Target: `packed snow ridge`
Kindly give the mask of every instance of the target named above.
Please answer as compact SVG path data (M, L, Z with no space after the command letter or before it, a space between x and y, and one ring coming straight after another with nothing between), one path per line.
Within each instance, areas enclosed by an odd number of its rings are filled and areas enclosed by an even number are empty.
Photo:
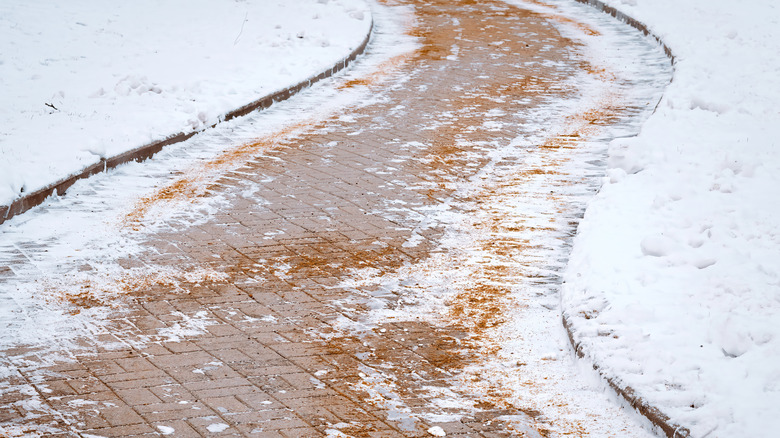
M643 22L671 48L676 58L676 73L656 111L636 138L618 139L610 144L608 174L600 192L589 206L579 231L564 286L563 304L578 339L603 371L628 385L698 437L771 437L780 429L780 327L780 151L777 143L780 136L780 39L780 5L770 0L689 2L667 0L607 0L608 4Z
M93 0L28 2L11 0L0 3L0 120L0 205L7 205L25 193L35 191L107 158L180 132L194 131L213 124L225 113L301 81L334 65L360 44L370 30L371 16L365 0L291 0L259 1L209 0L133 1L118 4Z

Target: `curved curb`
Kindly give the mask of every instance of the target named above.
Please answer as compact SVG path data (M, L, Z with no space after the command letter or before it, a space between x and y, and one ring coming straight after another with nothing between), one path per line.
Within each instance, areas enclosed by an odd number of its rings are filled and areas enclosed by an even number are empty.
M181 132L170 135L164 138L108 158L102 158L99 162L84 168L81 172L70 175L45 187L16 199L9 205L0 205L0 224L41 204L49 197L53 195L63 195L76 182L120 165L131 161L140 162L150 158L167 146L185 141L200 133L215 127L223 122L247 115L256 110L266 109L275 103L286 100L306 88L323 79L327 78L344 69L366 50L374 28L374 23L372 17L369 29L362 42L348 55L329 68L296 84L256 100L220 116L217 123L192 132Z
M593 368L617 394L627 401L631 406L665 434L669 438L690 438L690 431L686 428L671 421L668 415L639 395L635 389L623 383L619 377L607 375L600 365L591 359ZM676 62L674 54L658 35L653 34L645 24L606 4L599 0L573 0L579 3L586 4L614 17L619 20L640 31L646 36L653 37L663 49L673 66ZM562 322L567 334L568 338L578 357L584 359L589 355L584 345L575 338L572 322L566 312L562 310Z
M666 55L671 61L674 66L676 60L672 51L659 36L651 32L647 26L643 23L615 8L606 4L600 0L574 0L575 2L586 4L602 12L610 15L636 29L643 33L646 36L652 37L663 49Z
M642 415L656 427L664 432L668 438L686 438L690 437L690 431L686 428L671 421L669 417L658 408L652 405L640 395L630 386L623 384L618 377L607 375L594 360L592 366L601 378L605 380L609 387L630 404L638 413ZM577 355L580 359L585 359L587 355L585 348L582 343L575 340L572 324L565 312L562 312L562 321L569 340Z

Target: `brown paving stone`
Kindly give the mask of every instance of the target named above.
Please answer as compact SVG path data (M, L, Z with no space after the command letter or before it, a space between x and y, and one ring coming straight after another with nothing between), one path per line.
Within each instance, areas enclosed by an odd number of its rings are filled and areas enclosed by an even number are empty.
M251 411L251 409L245 404L239 401L236 397L231 395L231 396L212 397L212 398L201 397L202 401L216 411L222 414L233 414Z
M141 405L160 403L160 399L154 395L154 393L147 389L141 388L135 389L128 389L115 391L117 396L118 396L128 404L136 406Z
M100 417L98 413L85 413L80 419L78 427L82 429L90 429L107 428L112 427L110 423L101 417Z
M113 427L139 424L144 423L144 419L134 410L127 406L119 406L115 407L108 407L101 409L100 415Z
M235 422L237 428L243 432L252 433L276 431L309 427L307 423L290 411L286 410L282 412L274 412L262 411L245 414L238 414L230 417L230 421Z
M183 385L190 391L194 393L238 387L251 386L252 382L249 380L242 377L229 377L231 378L226 378L211 380L206 380L187 383Z
M110 389L101 381L95 378L89 378L87 379L81 379L69 380L67 383L75 390L77 394L87 394L91 393L104 392Z
M132 425L108 427L107 428L89 429L85 430L86 433L107 437L122 437L139 436L147 433L152 434L152 433L156 434L157 430L148 424L136 424Z
M110 375L122 373L126 371L115 362L112 360L103 360L101 361L84 361L83 364L89 369L92 374L97 376Z
M260 428L253 428L244 430L243 435L254 438L288 438L279 431L264 430Z
M187 422L183 420L172 420L170 421L164 421L157 423L153 423L153 426L159 431L159 426L172 428L175 431L169 435L171 436L186 438L201 438L202 434L199 432L191 425Z
M176 353L191 352L200 350L200 348L197 344L187 341L179 341L175 342L166 342L162 345L172 353Z
M51 381L47 381L43 384L37 385L40 390L44 391L51 397L61 397L71 395L75 395L76 391L64 380L55 380ZM0 395L0 403L6 403L19 400L24 396L19 393L8 393Z
M145 358L141 357L135 357L131 358L118 359L114 362L127 372L137 372L154 371L158 371L157 367Z
M181 353L175 355L157 356L150 358L150 362L154 364L153 366L160 369L173 368L178 368L184 366L197 366L206 364L215 361L215 358L205 351L196 351Z
M171 402L169 403L161 403L150 405L146 405L136 406L135 408L146 421L153 422L157 422L182 419L194 418L206 415L215 415L215 412L207 407L202 402L197 402L184 404L177 402Z

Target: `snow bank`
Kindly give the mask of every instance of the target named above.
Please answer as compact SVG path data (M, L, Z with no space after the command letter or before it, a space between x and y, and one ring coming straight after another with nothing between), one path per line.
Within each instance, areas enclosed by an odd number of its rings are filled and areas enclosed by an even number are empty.
M674 81L638 137L614 140L610 146L608 176L581 224L566 277L563 305L578 339L606 374L616 376L698 437L775 436L780 425L777 407L780 403L780 200L780 112L776 103L780 101L780 6L771 0L690 2L667 0L607 0L608 4L643 22L673 50L677 61Z
M370 27L370 14L364 0L265 0L245 1L223 0L142 0L121 3L84 0L61 2L46 0L31 2L11 0L0 3L0 186L0 205L7 205L20 194L31 192L100 161L101 157L112 156L178 132L197 130L215 123L224 113L314 75L336 63L362 42Z

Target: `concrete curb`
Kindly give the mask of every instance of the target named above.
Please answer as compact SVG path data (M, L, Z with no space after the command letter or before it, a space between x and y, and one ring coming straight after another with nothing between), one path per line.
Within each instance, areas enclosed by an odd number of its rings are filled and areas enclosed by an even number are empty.
M597 362L593 361L593 368L617 394L627 401L636 411L645 417L656 427L662 431L669 438L690 438L690 431L686 428L671 421L669 417L658 408L652 405L645 399L632 387L623 383L619 377L607 374ZM613 7L607 5L599 0L574 0L580 3L586 4L612 16L656 40L674 66L676 61L671 49L662 41L660 37L652 33L646 25ZM582 359L588 358L592 359L583 343L576 339L571 319L567 312L562 312L562 321L570 342L578 357Z
M652 37L663 49L666 55L671 61L674 66L676 60L672 51L659 36L653 34L645 24L615 8L606 4L599 0L574 0L574 1L588 5L602 12L610 15L636 29L643 33L646 36Z
M220 117L217 123L199 130L190 132L180 132L167 137L111 157L101 159L101 161L85 168L80 172L68 176L34 192L26 194L15 200L9 205L0 205L0 224L41 204L49 197L53 195L63 195L77 181L111 169L131 161L140 162L152 157L166 146L185 141L204 131L215 127L220 123L244 116L256 110L265 109L269 107L274 103L286 100L306 88L321 80L332 76L345 68L359 56L365 52L373 32L374 24L372 19L368 32L361 43L347 56L329 68L296 84L274 93L263 97L227 113Z

